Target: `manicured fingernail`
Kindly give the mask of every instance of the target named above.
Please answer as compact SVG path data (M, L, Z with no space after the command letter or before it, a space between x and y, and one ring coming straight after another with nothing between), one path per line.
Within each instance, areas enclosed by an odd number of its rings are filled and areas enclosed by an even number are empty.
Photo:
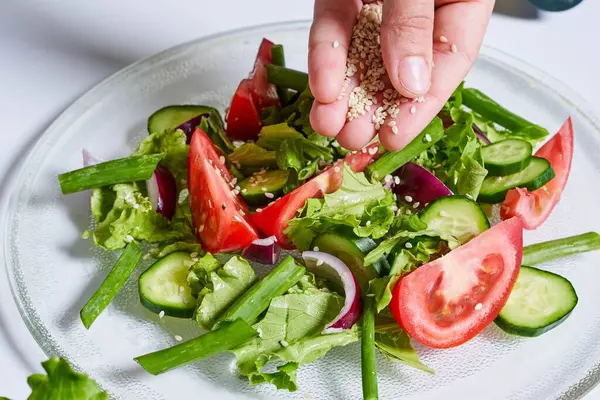
M399 67L399 80L404 88L414 94L425 94L428 90L430 86L430 72L426 60L420 56L408 56L401 61Z

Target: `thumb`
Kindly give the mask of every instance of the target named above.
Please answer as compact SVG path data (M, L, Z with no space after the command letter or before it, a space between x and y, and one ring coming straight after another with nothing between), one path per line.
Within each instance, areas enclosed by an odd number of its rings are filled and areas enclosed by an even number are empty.
M401 95L412 98L424 95L428 90L431 84L431 67L433 36L434 0L384 0L381 32L381 45L383 61L392 84Z

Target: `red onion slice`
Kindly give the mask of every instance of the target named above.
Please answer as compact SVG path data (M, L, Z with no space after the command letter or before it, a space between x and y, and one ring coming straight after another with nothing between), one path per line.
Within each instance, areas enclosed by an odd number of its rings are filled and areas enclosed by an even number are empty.
M202 119L206 114L205 113L197 116L183 123L177 127L177 129L181 129L185 134L187 139L187 143L189 144L193 133L196 128L200 123Z
M393 173L394 176L391 189L397 196L399 202L411 204L416 209L421 209L437 198L453 194L451 190L447 187L434 175L424 168L414 163L408 163Z
M82 149L83 166L86 167L104 162L105 160L102 159L93 155L91 152L86 149Z
M165 168L159 165L158 165L154 173L147 183L148 196L155 210L169 220L171 220L175 212L177 201L177 191L175 179L171 173Z
M272 265L276 263L279 257L281 250L280 246L277 243L275 235L270 237L261 239L256 239L242 252L242 256L250 260L263 264Z
M301 254L308 270L319 276L324 278L339 286L343 289L345 296L345 300L344 305L337 316L325 327L323 333L335 333L349 329L360 319L362 309L361 294L359 285L349 268L338 258L326 253L315 251L306 251Z
M472 124L473 129L476 135L481 142L486 145L490 144L491 142L485 134L476 124Z

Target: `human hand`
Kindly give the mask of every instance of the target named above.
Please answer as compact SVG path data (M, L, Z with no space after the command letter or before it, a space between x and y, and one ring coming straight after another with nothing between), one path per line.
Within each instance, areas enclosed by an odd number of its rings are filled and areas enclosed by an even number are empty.
M477 56L494 4L494 0L384 0L382 9L377 10L381 3L357 0L315 0L314 21L310 31L308 60L310 88L315 98L310 117L312 127L322 135L335 137L342 146L355 150L363 147L378 133L384 147L392 151L401 149L420 133L441 109L471 68ZM353 61L358 68L356 72L347 74L347 62L354 57L347 54L353 40L359 40L353 30L357 17L366 3L370 10L377 12L381 22L380 32L381 52L375 55L384 66L387 73L381 76L382 86L371 92L376 99L362 115L354 113L354 118L348 118L350 95L369 68L365 63ZM383 102L385 90L388 103L393 92L393 88L402 96L392 100L396 106L382 118L372 117ZM362 53L358 59L363 61L370 55ZM372 29L360 29L361 33L370 31L374 38Z

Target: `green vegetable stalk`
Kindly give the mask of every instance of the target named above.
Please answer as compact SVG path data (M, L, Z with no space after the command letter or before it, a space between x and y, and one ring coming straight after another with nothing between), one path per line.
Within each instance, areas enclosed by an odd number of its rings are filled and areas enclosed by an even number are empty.
M284 48L280 43L271 47L271 54L272 64L281 67L285 67L285 59ZM289 93L287 89L281 86L277 86L277 93L282 107L288 104L289 98Z
M151 353L135 358L135 361L139 363L146 371L154 375L160 374L172 369L219 354L220 353L237 347L243 344L252 338L258 336L258 332L256 331L245 322L239 319L230 323L224 324L219 328L198 337L166 349Z
M86 329L89 329L94 321L109 304L123 286L137 265L142 255L141 251L136 243L132 242L127 245L113 268L101 285L85 305L80 312L80 317Z
M374 296L364 296L363 307L361 342L361 368L362 376L363 400L378 400L378 391L376 367L375 327L375 322L376 306Z
M115 184L131 182L150 179L158 163L163 159L164 154L160 154L133 156L109 161L61 174L58 177L62 193L69 194L90 189L98 188Z
M555 259L569 256L575 254L597 250L600 250L600 235L594 231L582 234L540 243L524 247L523 252L522 265L532 266L538 264Z
M375 180L381 180L387 175L392 173L405 164L412 160L424 151L431 147L444 136L443 124L440 118L435 117L424 130L403 149L395 152L390 152L385 154L365 169L366 175Z
M296 283L305 274L305 268L297 264L291 256L288 257L260 281L253 286L235 301L217 320L215 324L217 327L225 321L232 321L238 318L248 323L253 323L263 311L267 309L272 299L282 295Z
M295 70L272 64L268 64L267 67L267 80L271 83L279 87L292 89L301 92L307 88L308 84L308 74Z

